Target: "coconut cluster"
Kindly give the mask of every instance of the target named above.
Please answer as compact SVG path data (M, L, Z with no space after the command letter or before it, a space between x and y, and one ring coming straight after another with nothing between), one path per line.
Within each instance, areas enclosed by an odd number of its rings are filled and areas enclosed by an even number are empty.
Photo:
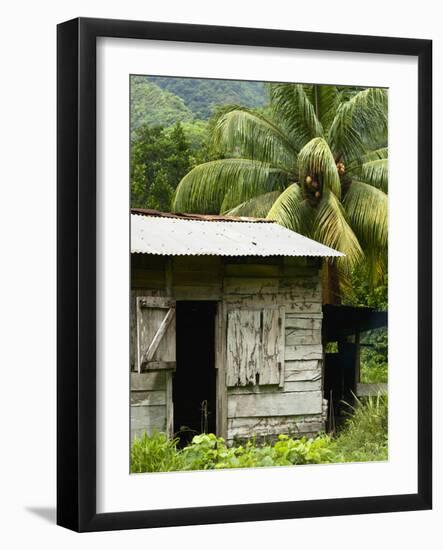
M319 199L321 196L320 188L320 184L316 176L314 175L307 175L305 178L305 183L308 190L313 194L316 199Z
M340 176L343 176L345 173L345 164L343 162L339 162L335 165L337 166L337 170Z

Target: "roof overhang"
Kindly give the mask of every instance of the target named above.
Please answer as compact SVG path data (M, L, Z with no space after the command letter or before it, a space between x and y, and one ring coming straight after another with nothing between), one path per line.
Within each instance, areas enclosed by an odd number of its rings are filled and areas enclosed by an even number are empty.
M285 228L276 223L259 220L242 220L234 221L230 219L213 217L208 220L192 217L148 215L136 212L131 214L131 253L163 255L193 255L238 256L294 256L339 257L342 253Z

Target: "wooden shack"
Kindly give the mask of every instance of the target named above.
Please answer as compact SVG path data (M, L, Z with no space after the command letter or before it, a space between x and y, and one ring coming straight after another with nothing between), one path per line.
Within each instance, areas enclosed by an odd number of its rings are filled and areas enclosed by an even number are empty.
M271 438L281 433L297 436L315 434L325 428L326 410L323 393L322 298L320 271L322 258L342 255L336 251L266 220L212 216L166 214L147 210L132 210L131 218L131 437L155 430L188 439L197 432L214 432L230 441L253 436Z

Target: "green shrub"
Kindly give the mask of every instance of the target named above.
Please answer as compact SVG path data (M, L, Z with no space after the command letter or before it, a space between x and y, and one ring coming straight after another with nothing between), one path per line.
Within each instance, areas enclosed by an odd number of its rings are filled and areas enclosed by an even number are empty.
M141 438L134 438L131 448L131 473L170 471L178 470L182 469L181 458L180 454L177 450L177 439L170 440L166 434L155 432L151 435L143 434Z
M362 338L362 343L367 345L363 345L361 349L361 362L360 381L363 383L384 383L388 382L388 338L387 327L383 327L365 333Z
M328 447L330 443L328 436L320 436L314 439L292 439L285 435L279 435L274 445L257 445L254 439L248 441L243 445L228 447L222 437L218 438L213 434L201 434L193 438L191 445L183 449L181 453L184 466L184 469L215 469L276 466L328 462L332 459L332 454Z

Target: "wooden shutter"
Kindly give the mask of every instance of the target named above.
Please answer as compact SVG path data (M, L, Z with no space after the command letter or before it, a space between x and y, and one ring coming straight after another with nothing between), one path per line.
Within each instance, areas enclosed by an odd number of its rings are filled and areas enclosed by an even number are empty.
M261 312L248 310L234 310L228 312L227 339L227 383L228 387L235 386L245 386L249 384L257 384L256 376L259 371L261 348Z
M137 316L137 339L136 348L137 372L143 372L166 369L169 370L174 370L176 365L176 355L175 302L169 298L157 297L145 297L136 298Z
M284 319L284 310L278 309L265 308L257 310L249 310L241 309L229 311L227 323L227 371L226 382L228 387L254 385L283 385Z
M135 336L133 340L136 372L131 375L131 437L139 436L145 432L151 434L154 430L165 432L172 438L173 432L173 418L172 379L176 364L175 301L164 297L135 296Z

